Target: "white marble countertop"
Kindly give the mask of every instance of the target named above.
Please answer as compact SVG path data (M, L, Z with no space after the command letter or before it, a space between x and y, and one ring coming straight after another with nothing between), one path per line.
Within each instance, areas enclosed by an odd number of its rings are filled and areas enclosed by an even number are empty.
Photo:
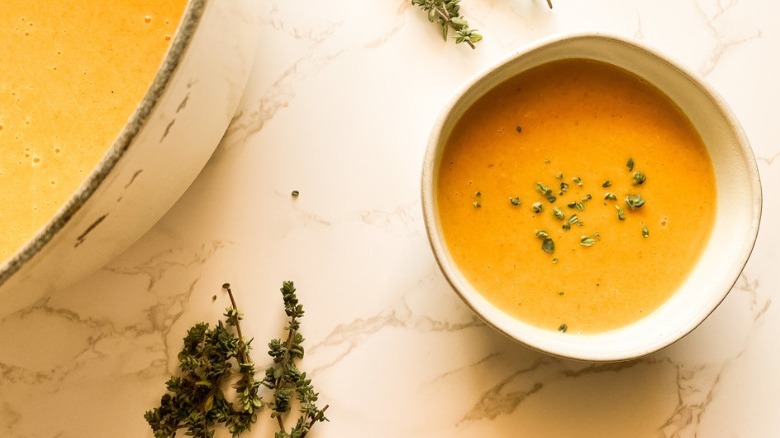
M780 437L780 372L780 310L771 303L779 285L775 266L780 235L772 225L778 220L780 135L777 121L780 96L780 3L766 0L597 1L555 0L551 11L543 0L462 0L462 13L485 37L475 50L443 40L421 11L407 0L366 1L332 0L327 2L259 0L264 10L258 60L238 113L220 147L192 187L167 215L127 252L81 282L0 320L0 437L152 437L142 413L158 404L187 328L199 321L217 322L227 302L219 286L230 281L246 315L245 334L256 338L255 356L260 368L266 366L265 341L279 335L283 317L279 288L284 280L293 280L307 312L302 324L308 353L300 365L312 377L331 422L316 425L312 437L472 437L476 436L591 437ZM419 182L423 152L431 126L444 102L473 74L522 45L561 31L598 30L629 36L655 48L702 77L724 96L742 123L757 156L764 192L763 224L751 260L728 298L704 324L678 343L641 360L615 364L585 364L547 357L510 341L483 324L451 290L436 265L425 235L420 205ZM247 436L270 437L273 424L263 418Z

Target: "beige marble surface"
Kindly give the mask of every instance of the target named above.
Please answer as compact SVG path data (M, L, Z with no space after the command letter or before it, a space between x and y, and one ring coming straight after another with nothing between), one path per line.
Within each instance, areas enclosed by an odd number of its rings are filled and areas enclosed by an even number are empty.
M312 437L463 437L510 436L557 437L780 437L780 356L780 313L772 301L777 292L778 192L780 143L777 104L780 99L780 4L766 0L555 1L553 11L542 0L462 0L462 13L485 37L476 50L446 42L408 0L352 1L259 0L264 11L258 61L234 122L210 162L188 192L153 229L124 254L74 286L45 297L24 310L0 318L0 437L152 437L142 413L157 404L187 328L197 321L216 321L227 303L219 288L230 281L246 314L245 333L258 339L257 363L266 366L262 342L278 335L283 319L279 289L283 280L294 280L307 313L302 323L308 352L301 365L312 377L332 421L316 425ZM728 298L704 324L678 343L641 360L617 364L586 364L550 358L511 342L484 325L453 293L434 262L423 228L419 192L420 166L430 127L444 101L469 77L509 52L539 38L571 30L603 30L634 38L661 51L701 76L725 97L742 123L758 158L765 198L763 222L752 258ZM270 437L273 424L263 419L247 437Z

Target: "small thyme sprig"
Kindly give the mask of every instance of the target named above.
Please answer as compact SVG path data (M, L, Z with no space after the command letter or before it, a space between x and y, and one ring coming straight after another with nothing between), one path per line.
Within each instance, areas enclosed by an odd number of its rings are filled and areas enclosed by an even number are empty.
M420 7L423 11L427 12L428 20L439 24L444 39L447 40L449 29L456 30L456 35L455 40L456 44L466 42L473 49L477 47L474 45L482 39L482 35L478 34L476 30L470 29L468 23L460 14L459 0L412 0L412 4ZM552 0L546 0L549 8L553 9ZM517 131L521 133L521 127L517 125Z
M427 12L428 20L439 24L444 39L447 40L449 31L452 28L456 33L455 40L456 44L464 42L468 44L472 49L476 48L475 44L483 38L476 30L470 29L468 23L460 14L460 0L412 0L412 4L420 7L423 11Z
M273 400L267 403L272 410L271 416L277 419L280 431L275 434L275 438L304 438L315 423L328 420L324 414L328 406L320 409L315 405L318 397L305 373L300 371L295 364L295 359L302 359L304 355L304 349L302 345L304 339L299 331L300 325L299 319L304 315L304 309L298 301L295 288L292 282L283 282L282 290L285 312L289 319L286 327L287 337L283 343L280 339L275 339L268 343L269 350L268 354L273 358L274 364L267 368L262 384L273 391ZM300 415L296 423L288 433L285 428L284 418L291 410L292 402L296 397L299 402Z
M266 407L273 410L272 417L276 417L279 427L276 438L304 438L315 422L328 421L324 414L327 407L320 409L315 405L318 397L305 373L299 371L294 361L303 357L302 337L299 331L303 308L298 302L293 282L284 282L281 291L289 321L287 325L288 339L283 345L279 339L271 340L269 354L274 360L274 364L268 368L262 381L257 380L254 364L251 358L251 340L245 342L240 325L243 315L239 310L229 284L225 283L223 288L229 296L231 304L224 312L225 322L219 321L216 327L210 328L208 323L199 323L189 329L184 339L184 345L179 355L181 376L173 376L166 383L167 393L162 396L160 406L145 413L144 417L152 429L155 438L173 438L180 429L185 429L186 435L198 438L210 438L214 436L215 428L222 424L235 437L250 429L257 419L258 412ZM288 433L281 418L290 412L291 403L295 398L299 403L300 419ZM259 393L262 386L274 390L272 402L265 402ZM230 387L236 392L231 401L225 391L228 382L234 380L234 376L239 377ZM233 372L235 364L239 371Z

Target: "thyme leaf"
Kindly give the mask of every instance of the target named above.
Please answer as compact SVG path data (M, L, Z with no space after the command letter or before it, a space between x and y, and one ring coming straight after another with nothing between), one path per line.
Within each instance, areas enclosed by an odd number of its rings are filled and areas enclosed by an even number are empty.
M632 195L628 195L625 200L626 205L628 205L632 210L641 208L645 203L645 200L639 194L636 194Z
M633 172L632 180L632 184L635 186L642 185L646 180L646 175L641 172L637 171Z

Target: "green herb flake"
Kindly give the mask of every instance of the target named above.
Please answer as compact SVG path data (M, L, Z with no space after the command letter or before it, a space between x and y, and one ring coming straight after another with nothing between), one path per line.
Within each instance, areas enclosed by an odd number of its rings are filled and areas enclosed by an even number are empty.
M649 236L649 230L646 225L642 227L642 237L644 238L648 238Z
M300 192L297 190L292 190L291 195L293 198L297 198L299 196Z
M522 127L519 125L517 125L515 129L516 129L516 132L521 133L522 131Z
M563 333L567 332L568 328L567 324L563 323L558 327L558 331L562 333Z
M573 176L572 181L579 186L583 186L583 182L581 178L579 177L574 177Z
M616 206L617 212L617 218L622 221L625 219L624 210L618 206Z
M568 223L570 224L574 224L580 221L577 215L575 215L577 214L573 215L568 219Z
M634 162L633 158L628 158L626 165L628 169L629 172L633 171L635 163Z
M543 210L543 206L541 202L534 202L532 205L532 209L535 213L539 213Z
M565 218L565 214L564 213L560 208L556 207L554 207L553 210L553 215L556 219L561 220L562 220Z
M563 179L563 174L562 172L558 172L556 176L556 178L560 180L561 179Z
M558 291L558 295L561 296L562 296L566 293L563 291Z
M582 236L580 240L580 242L581 246L588 247L592 246L596 243L596 239L592 237L588 236Z
M546 195L552 192L552 191L549 187L544 184L540 182L536 182L535 185L536 190L541 194Z
M638 186L643 184L646 180L646 174L645 176L642 172L636 171L634 173L633 171L632 183L634 186Z
M555 257L552 259L552 263L554 264L557 264L559 260L557 257Z
M607 180L603 183L602 182L602 187L606 188L611 186L612 185L611 181Z
M543 240L549 238L549 234L546 231L542 230L536 230L535 233L536 237Z
M556 198L553 194L553 192L551 188L540 182L536 182L535 186L537 191L546 197L547 201L551 203L555 202Z
M511 205L515 206L519 206L523 203L522 202L519 197L511 197L510 200Z
M605 200L609 200L616 201L617 199L616 195L615 194L611 192L607 192L604 197Z
M553 254L555 250L555 245L553 239L552 239L548 237L543 240L542 245L542 249L545 253L549 254Z
M625 202L632 210L641 208L645 203L645 200L639 194L635 194L633 195L628 195L626 198Z

